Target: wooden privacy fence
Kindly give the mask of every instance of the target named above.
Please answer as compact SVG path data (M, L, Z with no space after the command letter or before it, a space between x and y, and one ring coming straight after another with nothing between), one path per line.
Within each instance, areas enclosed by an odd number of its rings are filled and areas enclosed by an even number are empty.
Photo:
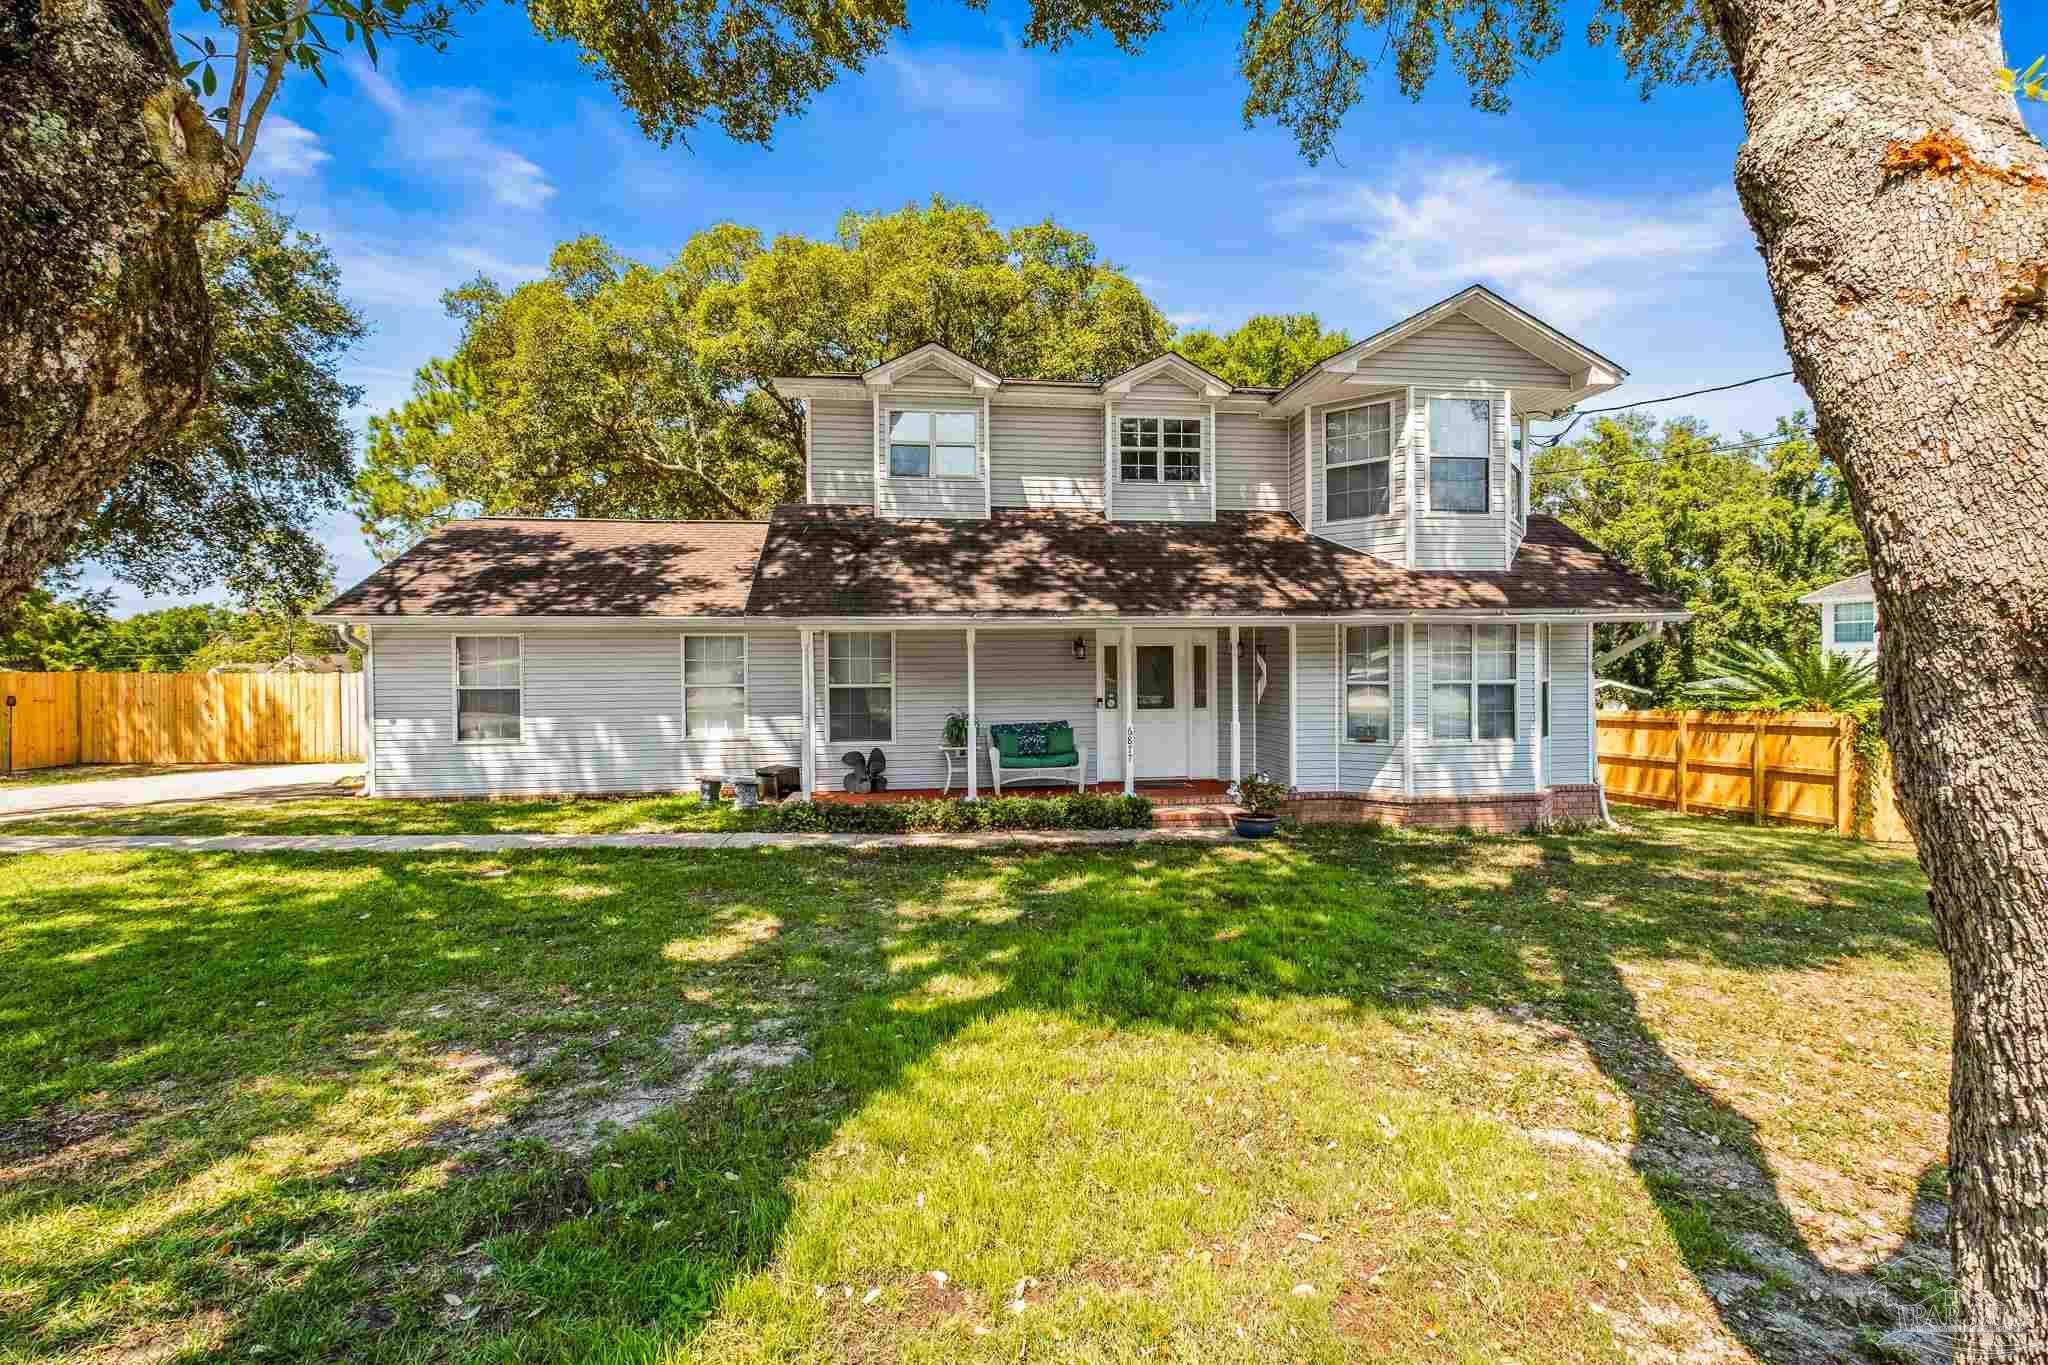
M1626 711L1598 713L1600 776L1609 799L1688 812L1745 815L1757 823L1770 820L1835 829L1844 835L1854 833L1857 769L1852 720L1832 713L1723 713L1692 711ZM1898 812L1888 762L1870 780L1874 811L1865 835L1885 842L1910 839Z
M364 757L362 673L233 674L70 673L0 673L0 692L16 700L0 720L0 763L17 770L81 763L275 763L352 761Z

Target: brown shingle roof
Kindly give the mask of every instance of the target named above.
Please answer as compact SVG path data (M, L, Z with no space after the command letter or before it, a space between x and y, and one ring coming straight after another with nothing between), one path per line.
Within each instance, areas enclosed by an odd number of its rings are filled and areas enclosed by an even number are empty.
M378 619L423 616L738 616L743 610L768 524L759 522L656 522L484 517L446 524L322 608L322 613Z
M1411 570L1307 534L1286 513L1219 512L1214 523L1116 522L1092 513L1001 510L985 520L893 519L856 509L793 505L775 511L762 552L746 614L765 617L1302 614L1424 609L1682 611L1680 602L1654 591L1615 560L1552 518L1534 517L1512 572Z

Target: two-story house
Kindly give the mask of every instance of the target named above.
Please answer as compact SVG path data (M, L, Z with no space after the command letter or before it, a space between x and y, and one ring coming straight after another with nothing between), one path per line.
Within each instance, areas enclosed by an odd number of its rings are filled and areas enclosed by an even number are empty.
M479 519L446 525L333 601L318 619L355 627L368 642L371 792L386 796L662 791L775 763L800 767L807 790L836 787L845 751L883 749L894 787L942 787L953 775L941 742L947 715L966 713L976 742L954 789L986 793L995 778L985 736L995 722L1068 721L1086 749L1084 780L1135 791L1158 779L1236 778L1253 770L1389 819L1461 817L1496 825L1591 809L1595 768L1592 626L1684 620L1685 611L1553 519L1530 515L1520 433L1531 416L1555 414L1622 382L1619 366L1484 288L1471 287L1349 348L1277 390L1239 388L1170 353L1097 383L998 376L934 344L857 374L780 376L777 389L805 403L805 499L758 523Z

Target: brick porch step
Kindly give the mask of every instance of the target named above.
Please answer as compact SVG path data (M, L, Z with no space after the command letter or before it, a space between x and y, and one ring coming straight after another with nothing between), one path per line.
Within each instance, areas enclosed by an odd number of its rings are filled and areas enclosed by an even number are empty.
M1226 828L1231 826L1233 813L1237 808L1227 804L1175 804L1156 806L1153 812L1154 826L1160 828Z

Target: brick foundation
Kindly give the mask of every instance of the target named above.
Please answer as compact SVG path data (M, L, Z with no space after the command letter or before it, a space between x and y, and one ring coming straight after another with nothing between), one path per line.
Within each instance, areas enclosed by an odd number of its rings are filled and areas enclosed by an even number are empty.
M1295 797L1286 804L1284 813L1304 824L1380 822L1404 826L1471 829L1494 833L1516 832L1561 820L1596 822L1599 817L1598 787L1585 784L1554 787L1538 792L1464 796L1418 796L1307 793Z

